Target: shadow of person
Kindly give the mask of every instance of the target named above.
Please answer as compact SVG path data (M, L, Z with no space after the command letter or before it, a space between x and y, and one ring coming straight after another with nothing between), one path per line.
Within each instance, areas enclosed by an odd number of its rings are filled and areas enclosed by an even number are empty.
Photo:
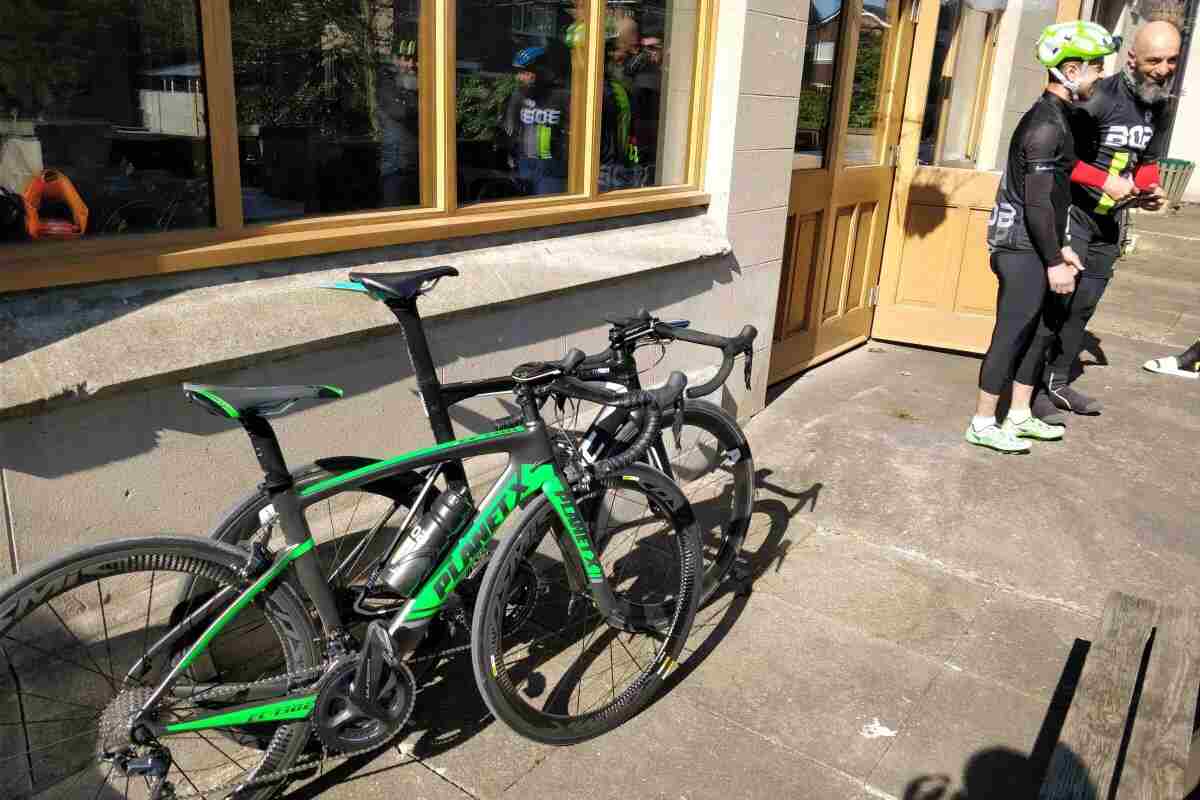
M1040 780L1036 763L1032 758L1009 748L997 747L980 750L971 756L964 768L961 785L956 788L950 776L943 774L921 776L908 784L902 800L1035 800L1038 796ZM1081 800L1097 800L1097 792L1086 767L1070 748L1060 744L1055 749L1047 779L1056 775L1073 777L1071 797Z
M1070 380L1074 380L1081 376L1090 366L1108 366L1109 360L1101 345L1101 339L1090 331L1085 331L1080 353L1073 363L1070 372ZM1084 361L1083 357L1085 353L1092 356L1092 360Z

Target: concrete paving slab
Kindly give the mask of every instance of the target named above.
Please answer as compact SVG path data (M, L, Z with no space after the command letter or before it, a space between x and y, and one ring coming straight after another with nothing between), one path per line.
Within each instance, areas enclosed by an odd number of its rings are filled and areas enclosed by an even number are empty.
M875 734L882 729L896 729L910 714L939 670L937 663L828 619L810 615L766 593L755 593L729 633L676 690L686 698L765 738L863 779L886 750L886 738Z
M402 797L406 800L468 800L471 796L441 777L433 770L416 760L403 754L394 746L371 758L347 761L321 776L291 787L279 800L355 800L378 800Z
M400 743L401 752L420 760L444 779L459 787L474 798L497 798L546 758L554 748L524 739L491 717L476 687L469 657L460 656L442 665L421 690L410 728Z
M966 634L960 639L952 663L963 671L1032 696L1048 700L1055 688L1076 639L1092 640L1099 620L1053 604L1033 602L1007 592L997 592L975 618Z
M956 575L1098 616L1106 592L1116 588L1192 604L1197 600L1194 576L1200 573L1200 561L1188 541L1200 500L1176 489L1200 478L1192 447L1198 424L1194 392L1145 372L1139 366L1161 348L1108 335L1103 340L1110 366L1090 369L1081 380L1110 405L1102 417L1072 419L1065 442L1037 446L1032 456L1006 458L962 443L962 432L973 406L979 359L887 345L861 348L789 388L750 427L757 465L776 470L771 480L791 488L821 483L820 499L806 519L830 532L851 533L910 559Z
M894 643L936 660L946 659L995 590L905 558L852 537L820 531L789 549L778 570L768 570L756 584L756 590L766 591L810 613L827 616L868 635Z
M974 800L1010 800L1035 796L1030 790L1031 771L1028 758L1047 710L1047 702L963 673L947 672L937 681L908 722L900 728L881 761L868 778L870 786L895 798L964 796ZM915 792L944 782L950 790L944 795L922 795ZM964 794L952 794L955 788Z
M537 797L604 799L725 800L729 798L774 797L850 800L863 796L863 784L844 773L762 737L717 714L701 709L674 693L612 733L571 748L556 751L503 796L512 798Z

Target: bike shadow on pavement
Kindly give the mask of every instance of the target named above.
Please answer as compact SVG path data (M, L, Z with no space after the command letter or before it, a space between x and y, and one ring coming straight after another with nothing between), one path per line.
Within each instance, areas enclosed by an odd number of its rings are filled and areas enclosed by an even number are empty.
M699 609L679 666L664 683L658 697L660 699L685 680L720 644L732 630L746 608L756 582L768 573L780 571L794 540L787 535L792 520L805 509L814 510L824 483L816 482L804 490L789 489L767 479L775 473L770 468L756 470L755 484L758 495L754 504L750 528L733 572L713 597ZM764 490L772 496L762 497Z

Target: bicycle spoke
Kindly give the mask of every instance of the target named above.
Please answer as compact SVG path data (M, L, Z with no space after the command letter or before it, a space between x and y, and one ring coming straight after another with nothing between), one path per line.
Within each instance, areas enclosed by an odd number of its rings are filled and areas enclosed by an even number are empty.
M110 765L109 769L104 778L99 784L93 799L99 798L101 792L108 784L115 767L115 762ZM128 776L127 778L127 786L128 784ZM126 791L126 798L127 796L127 789Z
M110 674L115 676L115 672L112 661L111 639L107 622L107 617L102 588L102 579L98 579L96 583L98 604L100 608L105 638L105 643Z
M152 571L151 574L146 613L146 619L144 631L142 655L143 659L145 658L149 642L150 618L153 597L154 587L157 571Z
M246 768L226 753L206 736L201 733L198 737L240 769L246 770Z
M639 670L644 671L644 668L637 659L621 640L619 634L615 638L633 662L638 666Z
M106 678L110 685L110 688L115 692L116 686L112 675L104 673L102 669L89 650L73 631L69 628L51 603L47 603L46 606L51 612L64 630L79 646L94 666L97 673ZM102 601L100 606L103 607Z
M30 720L19 722L0 722L0 727L9 727L38 724L49 724L78 721L86 721L98 719L100 714L88 717L65 717L42 720Z
M192 780L185 770L177 764L173 764L174 767L192 787L195 791L203 797L204 793L200 789Z
M5 634L4 639L26 648L34 652L52 659L56 662L65 664L86 672L97 675L109 683L111 688L115 689L109 675L63 657L53 652L29 643L15 637L10 634Z
M94 731L89 730L69 736L52 743L28 749L22 753L2 758L0 758L0 765L19 758L26 757L34 753L56 748L67 742L76 740L83 737L93 735Z
M51 702L83 708L97 712L97 717L104 710L99 707L62 700L61 699L26 691L18 691L16 696L30 697Z

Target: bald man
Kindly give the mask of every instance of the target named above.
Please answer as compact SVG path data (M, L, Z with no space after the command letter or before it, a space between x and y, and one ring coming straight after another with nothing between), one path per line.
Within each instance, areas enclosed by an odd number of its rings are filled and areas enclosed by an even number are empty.
M1048 299L1033 347L1039 347L1046 357L1042 391L1037 392L1032 412L1047 423L1061 424L1068 413L1091 415L1100 413L1102 404L1071 385L1071 368L1081 349L1084 332L1112 276L1114 264L1118 260L1129 205L1135 203L1151 210L1161 207L1165 197L1160 182L1157 162L1162 155L1162 133L1180 52L1181 36L1176 25L1162 19L1145 23L1136 33L1121 73L1100 80L1088 101L1075 105L1072 123L1079 163L1072 174L1072 205L1065 238L1084 263L1073 293Z

